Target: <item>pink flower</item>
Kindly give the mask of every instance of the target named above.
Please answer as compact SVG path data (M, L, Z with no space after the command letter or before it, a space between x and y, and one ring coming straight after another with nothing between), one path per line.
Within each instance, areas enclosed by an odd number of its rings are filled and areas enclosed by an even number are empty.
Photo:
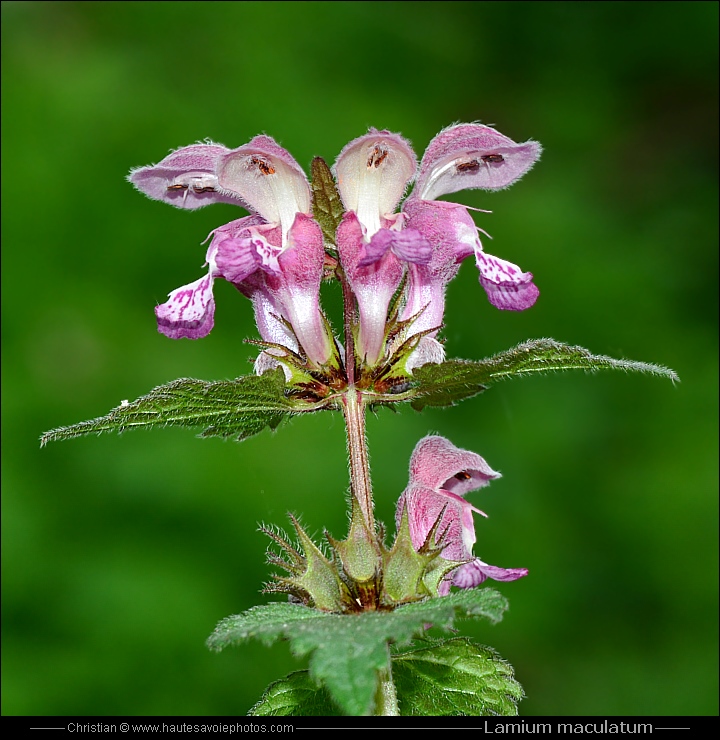
M488 578L498 581L512 581L529 574L527 569L507 569L490 565L473 556L472 551L476 539L472 512L487 516L463 498L468 493L485 486L492 480L500 477L499 473L491 469L482 457L472 452L460 449L441 436L427 436L418 443L411 458L409 483L399 500L396 512L396 521L399 526L405 508L407 508L409 528L414 548L419 549L441 516L436 532L443 546L442 557L448 560L468 561L453 572L441 585L439 591L441 595L448 594L451 584L461 588L476 587Z
M156 165L134 169L128 178L137 188L150 197L188 210L217 202L234 203L249 210L253 215L233 221L215 230L206 254L207 275L170 293L168 301L155 309L159 331L170 337L195 339L206 336L213 327L214 315L213 282L218 276L228 280L252 300L259 330L264 341L281 344L294 352L301 350L316 367L327 363L333 351L333 341L319 305L319 293L324 257L322 231L311 215L311 190L304 172L288 152L267 136L258 136L234 151L215 143L197 144L176 150Z
M443 321L445 285L456 275L460 261L473 254L480 273L480 281L491 304L500 309L520 311L533 306L539 294L531 273L523 272L517 265L484 252L474 221L465 206L436 199L440 196L466 189L498 190L507 187L524 175L539 158L541 146L533 141L517 144L492 128L478 124L458 124L442 131L432 140L423 157L414 190L403 206L408 228L417 229L432 244L432 257L428 263L409 265L407 300L400 319L406 320L423 311L411 328L414 333L438 328Z
M416 171L416 160L412 148L400 135L370 128L369 133L350 142L341 152L333 168L346 213L337 230L337 244L341 265L357 300L359 313L358 356L372 366L383 356L388 308L391 299L402 279L406 263L424 263L430 259L431 246L417 230L405 228L405 215L393 213Z
M426 362L441 362L445 356L442 345L434 338L443 321L445 285L456 275L461 261L473 254L480 273L480 282L493 306L506 310L523 310L533 305L539 293L530 273L523 272L517 265L484 252L473 220L465 206L436 199L442 195L473 187L491 190L506 188L530 169L540 155L540 145L532 140L519 145L490 127L477 124L461 124L447 128L433 139L423 157L414 189L398 214L394 212L408 185L416 178L416 157L409 143L398 134L373 129L344 147L333 168L346 212L336 234L341 264L357 300L359 315L358 355L369 365L375 365L384 355L389 303L407 270L408 278L400 321L414 321L402 341L416 334L424 335L405 366L409 370Z

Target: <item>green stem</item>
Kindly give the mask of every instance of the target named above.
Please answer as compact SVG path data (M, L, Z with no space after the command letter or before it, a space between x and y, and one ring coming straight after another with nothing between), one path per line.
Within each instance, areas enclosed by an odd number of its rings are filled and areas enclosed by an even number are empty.
M370 532L375 533L374 511L365 426L365 409L361 392L357 391L353 386L349 386L343 397L343 408L346 425L348 454L350 471L351 491L358 502Z
M370 533L375 533L374 509L365 426L365 407L361 392L355 388L356 376L356 362L354 342L354 331L357 320L354 295L343 272L338 270L338 276L342 286L345 342L345 364L348 383L347 389L342 399L343 409L346 424L348 456L350 472L351 492L358 502Z
M374 716L400 716L396 690L392 677L391 657L388 649L388 667L379 672L379 680L375 698L375 707Z

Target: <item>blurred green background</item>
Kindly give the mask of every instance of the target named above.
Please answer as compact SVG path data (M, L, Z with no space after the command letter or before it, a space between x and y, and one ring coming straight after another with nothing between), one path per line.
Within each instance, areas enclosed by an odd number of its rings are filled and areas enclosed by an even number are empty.
M530 568L529 578L500 586L512 604L498 626L466 623L462 631L496 647L513 664L526 692L522 715L716 715L717 711L717 4L688 2L506 3L4 2L2 7L3 139L2 361L3 489L2 710L4 714L245 714L269 682L304 665L283 644L270 649L253 644L215 656L203 644L220 618L271 599L257 593L268 576L259 521L286 525L286 511L298 512L312 533L344 534L347 479L342 419L328 413L300 419L238 445L173 429L37 446L42 431L96 416L177 376L223 380L251 372L249 338L256 336L249 304L227 282L216 283L216 328L204 341L172 341L157 333L152 309L171 290L201 276L207 232L244 213L228 204L186 213L143 198L123 180L129 168L161 160L169 150L208 137L235 148L262 131L276 138L306 167L315 154L332 162L344 144L373 126L401 132L421 151L440 129L458 120L491 123L518 142L534 137L545 146L542 162L510 191L461 193L458 201L495 211L475 218L495 238L485 249L533 272L542 295L532 311L501 313L489 306L470 260L449 289L445 333L448 356L479 359L528 338L549 336L605 354L665 364L680 373L681 384L643 376L572 374L515 381L449 410L386 412L368 422L378 517L391 524L397 498L406 484L408 456L421 436L433 431L483 455L504 477L474 499L491 517L478 523L477 555L496 565ZM324 295L331 315L337 316L337 293Z

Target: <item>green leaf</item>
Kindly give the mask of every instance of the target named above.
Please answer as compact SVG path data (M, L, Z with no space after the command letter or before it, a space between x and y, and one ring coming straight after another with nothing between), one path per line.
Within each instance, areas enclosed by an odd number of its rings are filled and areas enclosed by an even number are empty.
M297 671L269 685L261 698L253 708L248 712L248 716L343 716L333 703L327 691L313 682L308 671Z
M124 402L105 416L47 432L41 438L41 446L53 441L112 431L122 432L131 429L159 426L206 427L200 436L234 437L238 441L258 433L266 426L275 429L285 416L296 410L290 400L284 396L285 382L282 370L278 368L258 376L245 376L232 381L207 382L191 379L180 379L155 388L148 394L130 403Z
M451 360L438 364L429 364L421 366L413 371L413 379L419 383L409 395L412 407L420 412L425 406L450 406L461 400L472 397L486 390L486 386L477 380L480 372L475 363L461 360Z
M326 244L335 245L336 231L344 212L342 202L330 169L322 157L315 157L311 165L313 198L312 208L314 217L321 227Z
M517 716L517 703L524 697L523 689L515 679L512 667L491 648L476 644L466 638L430 641L417 649L392 655L392 670L401 716ZM271 684L265 691L261 699L248 713L252 716L337 716L341 714L333 703L327 690L313 681L308 671L297 671Z
M501 658L492 648L476 644L465 637L435 642L428 646L393 656L392 665L401 716L514 716L518 715L517 704L524 696L523 689L514 677L512 666Z
M452 360L438 364L425 364L413 371L414 388L401 396L396 396L394 400L410 400L412 407L419 411L426 406L449 406L479 393L492 384L511 377L576 369L591 371L610 369L651 374L668 378L674 382L680 380L675 372L662 366L592 354L582 347L566 345L551 339L538 339L524 342L511 349L481 361Z
M488 588L465 590L445 597L410 604L387 612L367 612L345 615L326 613L297 604L276 603L255 607L243 613L221 621L208 640L208 647L218 651L231 644L238 644L254 637L269 645L280 639L288 639L293 653L299 657L310 655L309 668L311 680L323 684L344 713L350 715L366 715L372 712L379 671L388 668L388 643L407 644L429 624L442 629L450 629L456 617L480 616L497 623L507 607L507 602L501 594Z

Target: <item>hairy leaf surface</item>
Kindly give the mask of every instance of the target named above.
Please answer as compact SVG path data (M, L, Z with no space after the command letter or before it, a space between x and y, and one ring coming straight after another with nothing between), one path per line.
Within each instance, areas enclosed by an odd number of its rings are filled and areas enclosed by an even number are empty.
M524 697L523 689L515 679L512 667L490 647L476 644L465 637L446 640L426 641L420 648L392 655L392 671L401 716L517 716L517 703ZM254 716L340 716L341 712L333 702L326 688L314 682L308 671L297 671L269 685L261 699L248 713Z
M232 437L238 441L258 433L267 426L274 430L284 417L295 410L291 401L284 396L285 382L283 372L279 368L257 376L246 376L230 381L209 382L191 379L181 379L157 387L146 395L132 402L124 402L105 416L47 432L41 437L41 446L53 441L69 439L85 435L114 431L121 433L129 429L150 428L157 426L206 427L200 436Z
M416 385L404 395L403 400L410 400L412 407L419 411L426 406L449 406L480 393L491 385L505 379L539 373L545 373L578 369L587 371L610 370L645 373L668 378L674 382L680 380L673 371L661 366L629 360L616 359L601 355L594 355L582 347L566 345L551 339L538 339L524 342L515 347L480 361L451 360L438 364L427 364L416 369L412 375Z
M515 679L512 667L490 647L476 644L465 637L435 642L425 647L392 656L393 676L397 691L401 716L514 716L518 713L517 704L524 696L523 689Z
M346 715L366 715L372 712L379 671L388 668L390 643L407 644L429 624L444 629L450 629L457 617L481 616L497 623L507 607L507 602L501 594L489 588L463 590L443 597L407 605L388 612L368 612L346 615L331 614L295 604L277 603L254 607L243 613L221 621L208 641L208 647L216 650L254 638L268 645L282 638L288 639L293 653L298 656L309 655L309 672L312 680L325 686L335 702Z

